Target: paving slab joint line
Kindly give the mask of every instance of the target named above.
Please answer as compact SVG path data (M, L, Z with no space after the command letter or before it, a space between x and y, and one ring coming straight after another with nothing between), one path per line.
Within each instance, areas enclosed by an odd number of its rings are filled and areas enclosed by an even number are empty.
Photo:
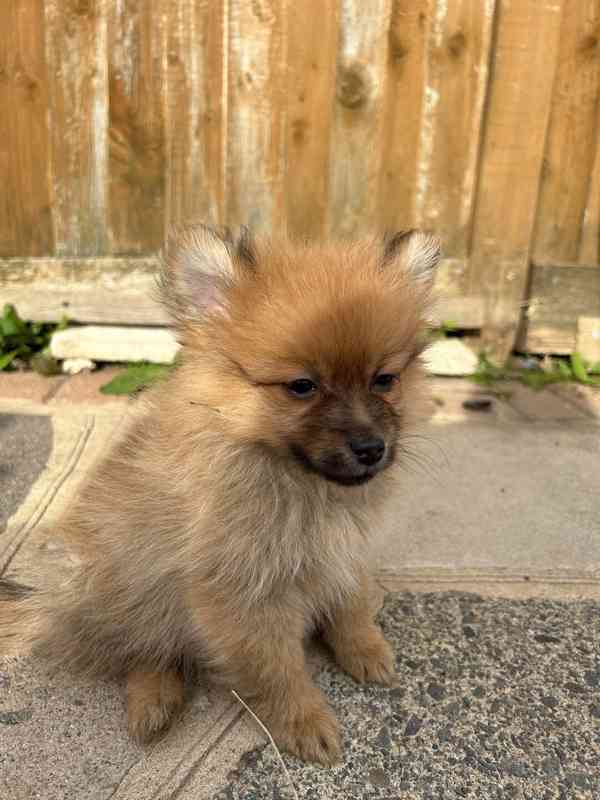
M48 489L29 521L24 523L15 533L4 549L4 554L12 550L0 570L0 575L4 575L29 535L35 528L41 520L62 486L74 471L76 467L94 428L94 417L86 417L85 426L77 440L65 467L58 476L56 480Z
M558 386L552 386L548 387L553 395L572 407L578 410L589 419L600 422L600 415L594 412L594 410L587 405L585 401L579 402L575 398L572 392L562 392L558 387L564 384L558 384Z
M581 583L600 582L600 569L596 568L585 571L566 568L560 570L536 572L525 567L520 571L509 571L501 569L485 568L458 568L454 569L449 567L431 568L381 568L376 571L376 579L381 580L393 580L437 582L442 584L466 581L488 583L567 583L574 584Z
M47 393L42 396L42 402L45 404L49 403L65 384L70 380L70 376L64 375L62 379L51 385L50 389Z
M203 733L202 740L210 739L208 743L197 755L199 741L194 741L185 751L174 766L154 786L147 786L141 795L138 787L140 767L147 774L151 762L160 761L165 756L160 746L151 751L146 760L141 758L129 767L107 800L170 800L178 796L207 758L239 722L244 714L244 710L237 703L229 702L226 707L208 730Z
M234 716L217 737L216 739L211 742L207 748L192 765L177 787L173 791L169 796L167 800L174 800L189 783L193 778L209 755L216 749L232 730L240 721L246 712L243 708L239 708ZM160 789L152 796L151 800L158 800Z

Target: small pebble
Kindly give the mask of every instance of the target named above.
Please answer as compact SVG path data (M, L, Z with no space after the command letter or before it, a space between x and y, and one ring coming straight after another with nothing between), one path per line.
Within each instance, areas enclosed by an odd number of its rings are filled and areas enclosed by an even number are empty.
M462 405L466 410L475 411L490 411L492 406L492 400L485 398L474 398L463 401Z

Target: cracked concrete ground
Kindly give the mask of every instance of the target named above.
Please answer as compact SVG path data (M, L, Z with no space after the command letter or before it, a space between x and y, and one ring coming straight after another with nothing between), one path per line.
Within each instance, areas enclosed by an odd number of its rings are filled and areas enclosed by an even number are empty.
M301 789L298 796L312 800L347 798L450 800L461 798L552 800L560 798L595 798L600 796L600 604L595 601L510 600L460 592L412 593L389 593L379 619L397 654L397 688L359 687L328 662L321 671L317 681L330 698L344 728L345 762L329 770L317 769L293 759L287 760L293 781ZM255 798L292 797L271 748L265 747L247 753L214 800L251 800Z
M344 728L345 762L328 771L284 757L300 798L405 798L412 800L468 798L591 799L600 796L600 505L597 500L599 439L597 394L559 391L536 395L517 386L509 397L488 395L459 380L434 382L435 414L423 433L419 462L408 473L382 541L380 580L387 593L380 619L397 653L398 685L391 689L357 686L318 651L315 655L316 679L330 698ZM186 711L171 732L153 747L143 751L128 741L120 687L114 684L87 684L66 674L52 675L25 654L0 654L0 797L13 800L196 798L210 800L293 797L272 747L232 696L203 683L190 688ZM48 383L0 381L0 572L12 571L24 580L42 581L44 573L68 567L68 553L50 533L53 521L134 404L96 397L100 376ZM466 411L463 401L484 398L491 404L470 404L487 410Z

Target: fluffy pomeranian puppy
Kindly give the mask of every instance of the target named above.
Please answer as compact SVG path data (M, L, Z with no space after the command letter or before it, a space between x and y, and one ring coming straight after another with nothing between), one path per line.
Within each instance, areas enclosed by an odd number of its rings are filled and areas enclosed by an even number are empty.
M359 681L392 682L394 657L373 617L369 599L369 543L395 487L395 473L402 462L403 440L420 405L421 353L426 343L426 312L440 244L429 234L411 232L347 243L307 244L282 239L254 238L243 228L236 234L199 225L172 234L164 253L160 289L182 345L180 366L146 399L147 409L89 479L61 527L80 559L75 575L56 587L6 600L2 605L0 638L18 637L54 664L88 674L126 677L129 732L143 742L165 729L183 702L182 663L199 662L246 701L267 726L280 746L304 759L330 764L341 756L336 717L306 668L305 638L317 629L341 668Z

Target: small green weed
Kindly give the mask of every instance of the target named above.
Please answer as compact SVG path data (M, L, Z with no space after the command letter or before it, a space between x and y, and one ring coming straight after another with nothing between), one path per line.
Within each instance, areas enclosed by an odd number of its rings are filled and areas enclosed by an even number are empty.
M452 321L442 321L438 327L433 327L429 329L429 338L433 341L450 337L456 334L459 330L458 326Z
M548 359L545 363L531 368L506 366L500 367L492 363L485 354L480 354L477 371L471 376L471 380L484 385L489 386L499 381L517 380L535 390L539 390L550 384L566 382L574 382L594 386L600 386L600 363L592 364L584 359L576 351L567 358L558 358Z
M173 365L163 365L144 362L127 364L123 372L116 376L109 382L101 387L100 390L103 394L118 395L130 395L135 394L155 383L157 381L167 376L173 368Z
M59 366L49 353L48 348L52 334L56 331L64 329L68 323L66 317L57 324L31 322L22 320L13 305L5 304L0 319L0 371L11 370L23 366L28 366L43 374L53 374L60 371Z

